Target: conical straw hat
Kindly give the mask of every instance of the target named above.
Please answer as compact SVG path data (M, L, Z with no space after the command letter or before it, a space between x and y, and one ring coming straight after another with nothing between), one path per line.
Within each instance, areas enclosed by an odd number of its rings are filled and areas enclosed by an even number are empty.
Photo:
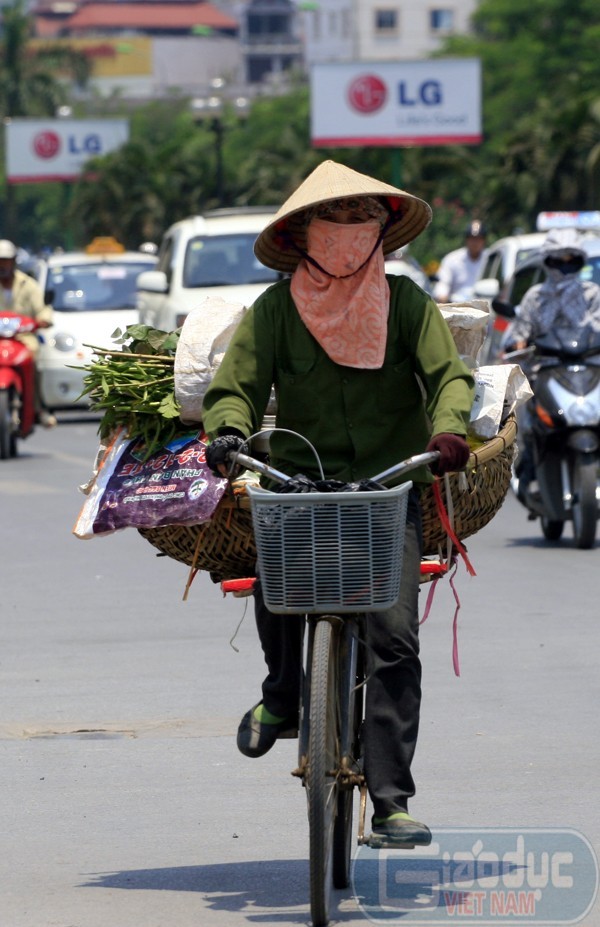
M290 235L301 250L306 248L306 231L303 213L318 204L341 198L366 196L382 198L397 220L390 224L383 239L383 250L385 254L391 253L415 238L427 227L432 217L431 209L426 202L396 187L362 174L328 159L318 166L304 181L280 208L273 219L259 235L255 243L254 250L257 257L264 265L283 272L292 273L302 257L290 242Z

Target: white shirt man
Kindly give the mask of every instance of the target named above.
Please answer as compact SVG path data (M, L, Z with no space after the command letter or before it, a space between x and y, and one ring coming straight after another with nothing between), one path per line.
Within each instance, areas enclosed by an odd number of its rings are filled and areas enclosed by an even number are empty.
M465 246L449 253L442 259L437 274L437 281L434 288L434 298L440 303L454 302L470 298L475 284L478 279L486 257L485 251L486 231L481 221L475 220L469 224L465 232Z

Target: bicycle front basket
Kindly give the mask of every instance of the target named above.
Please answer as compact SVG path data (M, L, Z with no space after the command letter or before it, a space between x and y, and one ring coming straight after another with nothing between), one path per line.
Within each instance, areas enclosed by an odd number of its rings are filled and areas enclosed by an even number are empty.
M371 492L278 494L248 484L247 490L250 500L260 576L266 607L274 613L337 613L386 610L396 602L399 594L408 494L412 483L408 482L391 489Z

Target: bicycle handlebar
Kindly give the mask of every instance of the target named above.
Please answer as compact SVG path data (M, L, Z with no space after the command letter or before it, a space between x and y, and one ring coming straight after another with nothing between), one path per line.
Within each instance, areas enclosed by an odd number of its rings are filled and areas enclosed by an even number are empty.
M440 452L436 451L431 451L415 455L403 461L372 477L374 481L385 485L395 478L421 466L429 465L440 458Z
M277 470L271 466L248 455L242 452L230 451L228 455L228 461L232 464L239 464L246 468L257 472L270 478L279 483L284 484L292 478L289 475Z
M440 453L435 451L415 455L391 467L372 477L373 481L386 485L394 478L422 466L431 464L440 457ZM271 466L256 459L242 452L230 451L227 457L230 463L237 464L266 476L279 483L284 484L293 478Z

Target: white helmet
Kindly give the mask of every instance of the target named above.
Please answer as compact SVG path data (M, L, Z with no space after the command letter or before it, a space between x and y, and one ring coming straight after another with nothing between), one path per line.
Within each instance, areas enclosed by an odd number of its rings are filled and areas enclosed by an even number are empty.
M0 239L0 259L15 259L17 256L17 250L15 245L11 241L4 239Z
M585 259L585 253L581 243L582 239L578 230L572 227L550 229L542 245L542 250L545 259L549 256L568 254L575 255Z

